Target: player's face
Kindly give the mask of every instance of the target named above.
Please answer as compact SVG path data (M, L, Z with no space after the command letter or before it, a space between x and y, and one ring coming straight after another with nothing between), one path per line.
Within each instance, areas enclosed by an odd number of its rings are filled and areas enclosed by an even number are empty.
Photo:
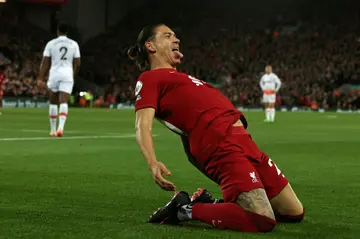
M162 26L157 27L156 32L155 39L151 41L151 46L152 46L155 57L159 59L160 61L164 61L170 64L170 65L175 66L181 63L181 59L183 58L183 55L180 51L180 41L176 36L174 32L168 27L164 25Z
M265 72L269 74L270 73L272 72L272 67L271 66L267 66L265 69Z

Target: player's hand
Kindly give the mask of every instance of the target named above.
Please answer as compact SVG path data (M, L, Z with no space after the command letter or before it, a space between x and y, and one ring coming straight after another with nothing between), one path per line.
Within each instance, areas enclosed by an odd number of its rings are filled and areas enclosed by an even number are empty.
M171 176L171 174L170 172L163 163L159 162L156 162L149 164L149 169L151 172L155 181L155 183L159 185L163 190L170 191L175 191L176 188L174 184L171 182L165 179L162 175L164 174L167 176Z
M38 77L37 81L37 85L39 88L43 88L45 84L44 82L44 78L40 77Z

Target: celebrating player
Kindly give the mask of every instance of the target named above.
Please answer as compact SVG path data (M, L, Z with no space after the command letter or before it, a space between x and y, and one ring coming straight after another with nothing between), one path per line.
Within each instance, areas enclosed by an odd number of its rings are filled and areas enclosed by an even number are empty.
M171 130L180 135L183 141L185 150L191 163L212 180L220 185L223 196L223 203L215 203L206 191L197 194L191 202L188 192L180 191L162 208L158 210L150 217L149 222L164 224L171 224L191 220L198 220L219 228L251 232L265 232L273 230L277 221L301 221L304 214L302 205L285 177L272 160L259 149L246 130L247 124L245 117L232 105L230 101L215 88L196 78L177 71L175 67L181 63L183 55L180 51L180 42L173 31L165 25L158 24L145 27L139 34L136 44L128 50L129 57L135 61L140 70L144 71L139 78L135 88L136 102L135 106L136 116L136 139L156 183L163 189L169 191L176 191L175 185L163 177L163 174L170 176L170 172L164 164L157 160L152 137L152 131L153 119L156 118Z
M80 50L77 42L67 37L69 27L67 24L61 23L58 28L58 37L48 42L45 48L38 81L43 82L45 76L50 68L49 78L47 84L49 91L50 104L49 109L50 125L51 129L50 136L62 136L68 113L68 106L69 96L72 92L74 82L74 78L80 67ZM58 129L56 129L58 110L58 103L59 105L59 122Z
M276 92L280 89L281 83L281 82L277 75L272 72L272 67L268 64L265 69L265 73L262 77L260 81L260 86L263 92L263 101L265 108L265 115L266 117L264 121L267 122L274 122L275 120L275 114Z

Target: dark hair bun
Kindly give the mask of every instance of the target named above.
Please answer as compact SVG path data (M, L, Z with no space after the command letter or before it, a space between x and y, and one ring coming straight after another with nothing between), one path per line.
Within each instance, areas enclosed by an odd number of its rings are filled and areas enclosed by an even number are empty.
M136 60L136 58L138 54L138 47L136 46L131 46L127 51L127 53L128 57L132 60Z

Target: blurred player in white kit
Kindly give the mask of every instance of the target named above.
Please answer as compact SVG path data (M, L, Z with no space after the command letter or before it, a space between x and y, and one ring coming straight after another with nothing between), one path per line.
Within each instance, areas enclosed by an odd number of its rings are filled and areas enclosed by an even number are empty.
M67 37L69 26L62 22L58 27L57 33L58 37L48 42L43 53L43 57L39 77L39 82L44 82L44 78L50 69L47 85L49 92L50 103L49 107L50 129L51 127L50 135L59 137L63 136L64 128L68 113L68 105L69 97L72 92L74 83L74 78L80 67L80 51L78 43ZM57 130L56 128L58 113L58 104L59 106L59 124Z
M281 82L278 76L272 72L272 67L268 64L265 69L265 73L262 77L260 81L260 86L263 92L263 97L262 102L264 103L265 109L265 115L266 117L264 121L267 122L274 122L275 120L275 112L276 94L280 88L281 84Z

